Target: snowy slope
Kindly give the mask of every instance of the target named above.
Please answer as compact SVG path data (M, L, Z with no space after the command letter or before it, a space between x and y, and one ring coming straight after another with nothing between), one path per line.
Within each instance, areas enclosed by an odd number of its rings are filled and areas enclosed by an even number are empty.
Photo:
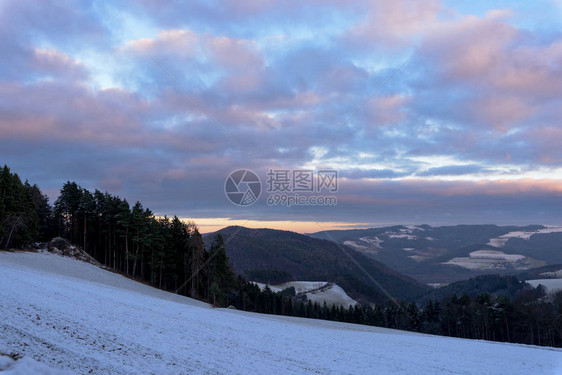
M555 233L562 232L562 227L554 226L548 226L543 229L539 229L531 231L518 231L510 232L499 237L490 239L489 243L487 244L499 248L504 246L511 238L518 238L526 240L530 240L531 236L535 235Z
M13 351L52 367L70 369L77 373L112 374L144 373L167 374L207 373L240 374L258 373L301 374L344 374L348 373L367 374L562 374L562 350L438 337L349 324L254 314L225 309L212 309L199 302L162 292L85 263L48 254L14 253L0 253L0 340Z
M306 294L308 299L312 301L321 304L325 302L329 305L342 305L345 307L354 306L358 303L347 295L347 294L343 288L336 284L334 284L327 289L310 292Z
M63 370L59 368L54 368L39 362L29 357L17 358L19 357L13 358L13 352L5 345L0 342L0 371L4 375L27 375L31 374L52 375L70 375L73 373L68 370Z
M526 282L533 286L533 287L537 287L538 285L542 285L546 287L547 292L551 293L555 293L561 291L562 291L562 279L558 278L560 279L543 279L527 280Z
M276 285L269 285L270 289L275 292L279 292L290 287L294 287L297 294L305 294L310 301L322 304L325 302L329 305L342 305L347 308L350 306L354 306L358 303L348 295L345 290L336 284L330 284L324 281L293 281ZM267 284L253 282L263 290Z

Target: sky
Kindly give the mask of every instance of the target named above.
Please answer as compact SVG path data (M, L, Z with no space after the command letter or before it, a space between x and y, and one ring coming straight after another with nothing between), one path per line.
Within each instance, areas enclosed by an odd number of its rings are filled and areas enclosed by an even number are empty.
M311 0L298 2L261 0L160 2L156 1L29 1L3 0L0 9L0 162L41 188L54 202L63 183L69 179L88 189L106 191L149 208L156 214L195 220L203 233L232 224L307 232L401 224L562 224L562 1L370 1ZM337 191L297 192L292 184L286 191L271 190L269 172L288 171L292 183L295 171L311 171L317 188L319 171L337 171ZM260 197L251 205L234 205L225 194L225 183L233 170L251 170L261 181ZM267 199L277 195L336 197L336 205L270 205ZM236 189L245 192L249 185L236 183Z

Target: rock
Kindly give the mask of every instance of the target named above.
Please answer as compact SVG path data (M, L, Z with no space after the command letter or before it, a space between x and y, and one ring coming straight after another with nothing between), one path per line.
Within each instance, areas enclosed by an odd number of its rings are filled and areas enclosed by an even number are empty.
M97 261L86 252L79 247L73 245L65 239L60 237L56 237L49 241L46 246L47 250L51 253L64 256L69 257L90 263L96 265L100 265Z
M56 250L58 250L63 253L71 249L72 245L66 239L59 237L54 237L47 245L47 249L52 252Z

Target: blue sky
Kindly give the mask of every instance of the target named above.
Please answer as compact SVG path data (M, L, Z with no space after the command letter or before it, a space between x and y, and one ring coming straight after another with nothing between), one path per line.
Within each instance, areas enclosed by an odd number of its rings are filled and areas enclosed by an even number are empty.
M0 4L0 48L3 58L0 74L0 161L45 190L54 201L63 182L71 179L90 189L106 190L134 202L139 200L159 215L175 215L196 220L204 231L232 223L290 229L303 232L340 227L359 227L390 224L527 223L561 224L562 191L562 3L558 1L519 2L505 1L380 1L348 2L335 0L296 2L244 0L220 2L178 2L164 6L159 2L7 1ZM224 183L230 172L243 168L254 170L264 183L268 169L338 170L337 206L269 207L264 195L250 207L234 207L224 195Z

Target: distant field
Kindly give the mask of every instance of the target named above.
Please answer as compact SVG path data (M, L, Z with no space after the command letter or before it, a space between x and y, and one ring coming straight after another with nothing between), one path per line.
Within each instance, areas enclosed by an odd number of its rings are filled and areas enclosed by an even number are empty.
M543 279L527 280L528 283L534 287L536 287L540 284L546 287L549 293L553 293L562 290L562 278L560 279Z
M306 294L307 298L313 302L317 302L322 305L325 301L329 305L342 305L346 307L353 306L358 303L355 300L348 296L346 292L339 286L335 284L326 289L318 290L327 285L329 283L322 281L294 281L276 285L269 285L272 291L278 292L290 287L294 287L296 292ZM255 283L263 289L266 284L260 283Z

